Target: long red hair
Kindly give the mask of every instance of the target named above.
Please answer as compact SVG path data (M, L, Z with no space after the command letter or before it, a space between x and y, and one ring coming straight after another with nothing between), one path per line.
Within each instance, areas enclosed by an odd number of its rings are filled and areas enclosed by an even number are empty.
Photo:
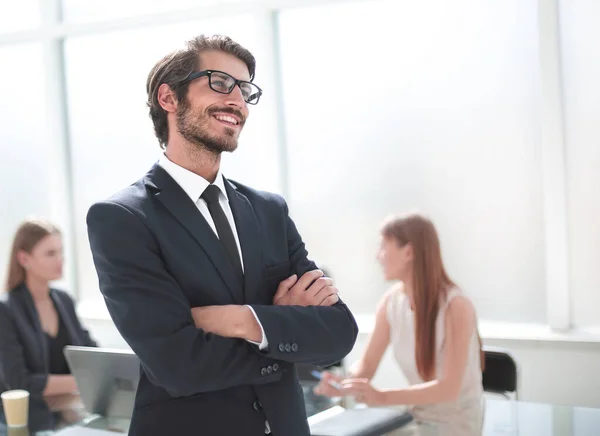
M437 232L432 222L427 218L419 214L414 213L392 217L385 221L382 227L382 234L385 239L390 238L396 241L400 247L411 244L413 252L413 274L412 278L416 336L415 347L415 355L418 372L424 381L429 381L435 379L436 345L436 322L441 303L447 298L449 290L456 286L447 273L443 264L439 239Z

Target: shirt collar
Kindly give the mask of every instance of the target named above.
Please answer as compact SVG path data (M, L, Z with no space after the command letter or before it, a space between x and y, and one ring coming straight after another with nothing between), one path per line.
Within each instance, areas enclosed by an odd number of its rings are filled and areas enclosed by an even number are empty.
M167 158L165 154L161 154L158 163L180 186L192 200L195 204L196 203L204 191L210 184L206 179L178 165ZM219 167L215 180L214 185L218 187L222 195L228 200L227 192L225 188L224 179Z

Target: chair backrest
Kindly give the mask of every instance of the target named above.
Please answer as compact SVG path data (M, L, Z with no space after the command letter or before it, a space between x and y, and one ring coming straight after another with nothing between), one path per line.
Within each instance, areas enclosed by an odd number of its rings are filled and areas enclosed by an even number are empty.
M506 396L510 393L517 395L518 387L518 376L517 365L515 360L508 350L494 347L484 347L485 369L482 375L484 391L501 394Z

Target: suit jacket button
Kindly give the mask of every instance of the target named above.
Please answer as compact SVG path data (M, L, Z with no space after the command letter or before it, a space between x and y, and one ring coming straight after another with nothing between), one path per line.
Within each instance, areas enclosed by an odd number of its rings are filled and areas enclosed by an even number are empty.
M274 372L278 371L279 370L279 366L276 362L272 367Z
M253 409L258 412L262 410L262 404L257 400L253 402Z
M267 376L267 368L263 367L261 370L261 375L265 376L266 374Z
M267 368L267 373L270 374L273 372L273 368L270 364Z
M285 345L282 343L281 342L278 346L280 352L284 352L285 350Z
M291 348L293 352L297 352L298 350L298 345L295 343L293 343L291 347Z
M288 343L286 344L285 345L285 350L286 352L290 352L292 348L290 344Z

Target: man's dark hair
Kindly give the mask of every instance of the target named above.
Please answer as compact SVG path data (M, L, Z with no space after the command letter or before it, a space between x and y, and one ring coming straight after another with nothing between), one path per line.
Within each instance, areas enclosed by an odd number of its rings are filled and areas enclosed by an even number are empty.
M147 94L147 102L150 117L154 125L155 134L162 148L166 147L168 140L168 132L167 113L160 105L158 101L158 89L163 83L168 85L174 91L178 101L185 101L189 83L181 84L191 73L197 71L200 67L200 53L208 51L219 51L233 55L245 63L249 70L250 80L254 79L256 63L254 57L251 52L227 36L219 35L210 36L200 35L187 42L185 48L172 52L157 62L148 75L146 86Z

